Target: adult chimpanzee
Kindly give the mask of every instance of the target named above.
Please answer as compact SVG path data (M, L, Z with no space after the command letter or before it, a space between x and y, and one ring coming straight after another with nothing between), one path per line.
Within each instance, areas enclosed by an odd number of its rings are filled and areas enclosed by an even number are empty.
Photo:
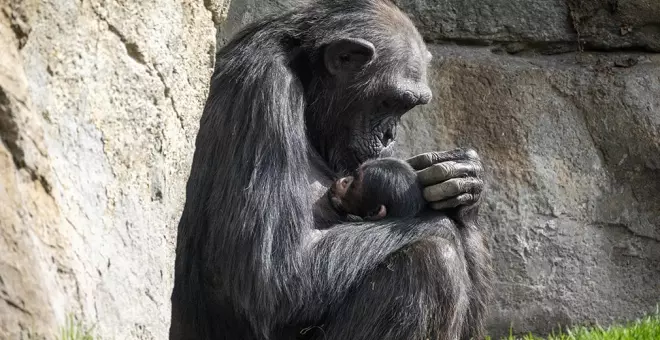
M426 204L423 194L423 188L415 171L407 162L394 158L377 158L365 162L357 170L353 176L342 177L335 181L328 191L329 205L338 213L340 220L350 221L379 220L386 217L393 217L400 218L417 216L424 208Z
M289 339L299 337L330 340L391 339L464 339L481 334L491 272L489 254L476 223L477 208L483 188L481 162L472 150L425 153L407 160L418 172L430 208L410 219L342 224L322 229L317 222L324 211L318 208L335 173L356 169L363 161L391 154L391 143L401 116L415 106L427 103L432 96L425 80L430 54L414 25L396 7L386 0L328 0L268 18L246 27L219 51L206 106L200 124L184 208L178 230L170 339Z

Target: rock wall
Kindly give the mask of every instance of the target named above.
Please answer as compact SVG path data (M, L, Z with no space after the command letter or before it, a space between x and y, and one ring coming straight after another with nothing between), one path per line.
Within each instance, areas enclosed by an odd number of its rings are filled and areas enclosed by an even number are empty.
M53 339L69 313L95 327L96 333L111 339L165 339L168 329L176 228L185 193L184 187L192 157L193 144L214 60L216 23L223 22L227 1L159 0L130 1L116 0L76 1L0 0L0 160L0 339Z
M453 41L481 45L502 44L515 51L525 48L536 48L546 53L569 52L578 49L614 51L624 49L633 49L660 52L660 2L645 0L534 0L520 1L498 0L450 0L446 1L428 0L395 0L393 1L406 10L414 20L425 38L432 42Z
M406 116L398 142L400 155L471 145L481 151L492 178L482 217L491 241L497 271L496 300L491 309L491 334L503 334L512 324L515 331L547 332L554 325L597 321L603 323L639 316L660 302L660 57L660 6L653 0L598 0L464 1L396 0L416 21L435 57L431 72L434 101ZM165 339L168 330L174 241L196 134L213 64L214 49L245 24L267 13L284 10L297 0L234 0L229 8L229 0L106 0L78 1L0 0L0 218L0 339L52 339L69 312L97 327L95 332L109 339Z

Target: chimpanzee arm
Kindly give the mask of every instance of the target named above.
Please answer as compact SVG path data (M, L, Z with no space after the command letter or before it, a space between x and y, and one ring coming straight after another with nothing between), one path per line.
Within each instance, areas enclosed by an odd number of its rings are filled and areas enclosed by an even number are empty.
M302 313L297 315L297 319L318 320L318 324L301 325L320 329L323 339L331 340L348 339L411 339L417 334L432 334L458 338L469 307L468 292L470 281L457 228L453 221L440 212L429 211L416 218L342 224L323 231L323 235L315 241L305 254L306 262L311 285L300 303Z
M344 223L328 229L312 249L312 254L305 257L314 261L310 267L318 285L328 285L339 291L346 289L357 279L363 277L366 271L371 270L400 248L430 237L444 238L459 247L462 242L469 242L471 246L478 247L483 243L476 222L476 215L484 183L482 179L483 168L476 151L468 149L457 149L445 152L432 152L418 155L408 160L418 174L423 185L425 185L424 196L430 203L431 208L439 212L427 211L417 218L369 223ZM467 254L467 260L479 262L483 259L471 258L472 254Z
M418 172L419 179L426 187L424 191L425 198L430 202L433 209L444 211L458 224L458 233L465 252L465 259L473 289L470 298L470 309L468 315L468 320L464 323L463 338L480 338L484 329L483 325L487 302L490 297L492 280L492 263L487 241L477 222L477 216L485 187L483 166L477 152L471 149L456 149L450 151L425 153L412 157L408 161Z
M325 339L341 339L349 336L355 339L397 339L421 333L468 338L481 335L486 305L490 290L491 265L486 243L476 223L476 216L483 186L481 164L474 150L459 150L423 154L412 158L410 162L419 172L420 179L426 185L425 196L436 212L427 211L417 218L384 221L373 223L355 223L339 225L326 230L310 249L305 258L309 260L312 289L307 290L313 294L305 298L304 305L307 313L325 313L329 316L324 321L323 334ZM439 319L427 317L437 314L444 315Z
M449 240L453 243L457 241L456 227L448 217L435 213L411 219L386 220L375 222L357 222L340 224L324 231L322 237L318 239L310 250L312 254L308 258L312 260L310 264L312 275L317 284L330 285L333 290L340 291L348 289L358 279L362 278L366 272L373 269L379 264L384 262L386 258L403 247L430 237L437 237Z

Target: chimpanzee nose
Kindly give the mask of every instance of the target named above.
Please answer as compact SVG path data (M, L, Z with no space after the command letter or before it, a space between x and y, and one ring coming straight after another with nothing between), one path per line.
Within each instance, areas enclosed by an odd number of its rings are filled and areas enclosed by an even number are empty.
M402 110L400 111L406 112L417 106L428 104L432 98L432 93L429 87L425 84L417 84L414 88L403 91L393 98L384 101L383 106L387 109Z
M422 85L424 86L421 86L420 91L418 98L418 105L425 105L429 103L431 101L432 97L432 92L430 88L426 85Z
M405 92L403 97L403 101L405 104L407 109L411 109L417 106L422 105L428 104L432 98L432 93L429 87L424 84L420 84L415 91L410 90Z

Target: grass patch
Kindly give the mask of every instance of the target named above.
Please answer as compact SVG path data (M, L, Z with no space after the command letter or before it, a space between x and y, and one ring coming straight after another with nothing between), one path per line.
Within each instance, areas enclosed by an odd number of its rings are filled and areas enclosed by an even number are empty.
M545 338L534 336L530 334L522 336L516 336L510 335L501 340L660 340L660 308L654 313L634 321L621 325L614 325L604 328L599 326L591 327L585 327L581 326L568 329L565 333L561 331L557 333L554 332ZM487 336L486 340L494 340Z
M511 334L507 337L502 338L501 340L660 340L660 305L656 312L631 322L624 324L614 325L604 328L599 326L589 327L580 326L569 329L565 331L554 332L546 337L539 337L531 334L520 336L515 336ZM94 326L88 328L82 323L74 319L73 315L68 315L65 326L61 328L60 334L57 340L100 340L100 337L93 334ZM496 340L490 337L486 337L486 340Z
M68 315L65 326L61 327L60 334L57 340L96 340L101 339L93 335L94 326L90 327L87 327L73 317L73 315Z

